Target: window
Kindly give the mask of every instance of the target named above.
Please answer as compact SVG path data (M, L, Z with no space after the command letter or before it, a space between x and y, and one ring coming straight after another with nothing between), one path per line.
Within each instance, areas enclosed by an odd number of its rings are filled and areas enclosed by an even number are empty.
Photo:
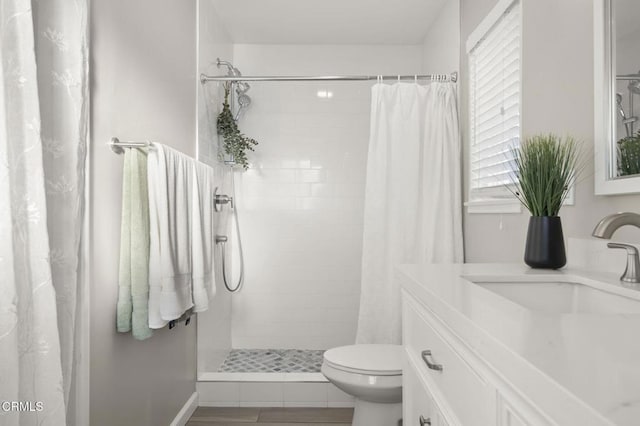
M520 95L521 33L520 2L512 0L502 0L490 13L472 34L467 42L467 50L469 58L470 99L470 159L469 212L495 213L500 212L520 212L520 205L506 186L511 182L512 149L520 144Z

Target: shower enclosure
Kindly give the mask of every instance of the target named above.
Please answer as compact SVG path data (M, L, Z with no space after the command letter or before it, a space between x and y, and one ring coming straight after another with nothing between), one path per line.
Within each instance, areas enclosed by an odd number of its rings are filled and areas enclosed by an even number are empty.
M216 297L230 300L231 309L227 317L231 339L224 351L200 351L199 368L200 378L215 380L295 380L325 382L320 370L323 349L354 342L358 301L361 235L370 84L363 83L277 82L251 84L241 81L203 84L202 92L208 94L207 134L212 135L223 84L231 84L231 107L241 131L260 142L251 158L251 167L247 170L234 166L233 160L217 146L208 151L225 184L217 193L219 222L216 257L217 273L225 288L235 289L244 282L242 290L232 295L223 290ZM218 59L217 64L230 77L241 77L240 66ZM332 113L331 108L341 108L342 113ZM313 108L305 112L300 112L300 107ZM208 323L206 316L202 316L200 323ZM221 323L220 319L211 318L212 323ZM333 97L338 95L344 99L335 101Z
M250 169L231 168L221 157L215 122L222 105L224 81L210 81L199 86L199 156L217 169L221 180L220 194L232 195L232 175L235 182L234 208L239 220L244 258L244 283L241 290L233 294L225 290L220 273L221 244L216 251L218 272L217 293L209 311L198 316L198 389L201 405L249 405L350 406L351 398L329 384L319 371L324 349L355 343L360 293L360 276L362 253L363 208L367 159L371 89L377 74L394 75L393 81L387 76L384 82L395 83L399 72L412 84L422 67L420 46L395 46L229 45L226 51L216 44L217 51L201 50L201 72L208 75L282 76L335 74L363 76L374 75L373 81L247 81L233 88L233 109L240 131L259 142L249 157ZM229 236L225 246L233 272L232 281L238 278L239 255L232 209L227 205L219 213L219 234ZM216 57L222 59L220 69L216 65Z

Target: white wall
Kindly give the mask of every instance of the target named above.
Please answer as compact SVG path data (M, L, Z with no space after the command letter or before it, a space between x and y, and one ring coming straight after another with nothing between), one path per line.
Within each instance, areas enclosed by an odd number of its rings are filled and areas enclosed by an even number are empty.
M241 130L259 141L251 169L241 176L239 202L246 263L246 282L242 293L233 296L233 346L249 348L325 348L354 343L359 299L364 185L368 139L371 82L297 83L255 82L248 94L254 99L252 105L240 122ZM414 75L421 67L421 46L363 46L235 45L233 62L246 75L300 75L405 73ZM331 91L333 98L318 98L317 91Z
M215 371L224 360L231 348L231 294L225 290L220 274L220 252L216 249L216 295L211 302L209 310L198 315L198 372ZM198 83L197 95L198 99L198 159L212 166L215 170L221 193L230 194L229 177L229 170L217 160L218 150L218 138L216 128L216 120L222 106L223 88L220 83L210 82L203 85ZM199 0L198 74L218 75L226 73L226 68L217 68L216 59L233 61L233 48L228 34L214 8L212 0ZM229 210L225 208L222 212L216 214L217 234L227 235L229 224Z
M592 2L581 0L523 0L522 131L524 136L552 132L562 135L571 135L583 141L588 158L587 167L577 187L575 206L564 206L561 212L565 236L587 237L599 219L612 212L625 210L638 211L640 206L640 195L594 197L593 172L593 19ZM464 214L466 262L522 261L529 213L523 210L522 214ZM461 84L461 107L463 142L465 158L465 195L468 188L468 77L465 44L469 35L497 2L496 0L461 0L461 67L463 74ZM619 231L617 238L640 242L640 231L632 229Z
M446 0L443 5L441 10L426 34L422 48L422 64L424 73L449 73L455 71L459 71L460 59L459 51L456 47L460 45L460 0Z
M114 135L126 140L149 140L163 142L190 155L195 155L196 43L196 2L179 2L168 0L93 0L91 10L91 145L90 149L91 305L90 415L92 426L132 425L153 426L169 424L195 389L196 324L157 331L150 339L141 342L115 331L118 266L122 157L114 154L105 144Z

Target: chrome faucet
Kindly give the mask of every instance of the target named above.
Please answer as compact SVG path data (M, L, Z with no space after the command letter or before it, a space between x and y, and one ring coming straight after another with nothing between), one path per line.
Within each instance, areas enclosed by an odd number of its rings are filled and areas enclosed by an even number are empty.
M610 214L602 219L596 226L593 231L592 236L604 239L610 239L615 231L619 228L626 225L632 225L640 228L640 215L635 213L627 212ZM620 279L624 282L631 283L640 283L640 261L638 249L634 245L619 243L608 243L606 247L620 249L625 249L627 252L627 264L624 272Z
M626 225L632 225L640 228L640 214L629 212L623 212L621 213L614 213L603 218L596 226L593 231L592 236L605 239L610 239L614 232L619 228Z

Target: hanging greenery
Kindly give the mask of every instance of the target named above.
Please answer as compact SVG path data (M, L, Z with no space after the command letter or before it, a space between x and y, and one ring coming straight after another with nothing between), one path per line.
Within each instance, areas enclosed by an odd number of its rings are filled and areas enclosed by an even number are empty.
M640 172L640 131L634 136L626 137L617 142L618 154L618 162L619 176L625 176L639 174Z
M225 83L225 92L223 108L217 119L217 128L218 134L222 136L224 152L231 157L234 162L242 166L246 170L249 166L247 155L247 151L253 151L258 142L240 132L230 107L229 100L231 85Z

